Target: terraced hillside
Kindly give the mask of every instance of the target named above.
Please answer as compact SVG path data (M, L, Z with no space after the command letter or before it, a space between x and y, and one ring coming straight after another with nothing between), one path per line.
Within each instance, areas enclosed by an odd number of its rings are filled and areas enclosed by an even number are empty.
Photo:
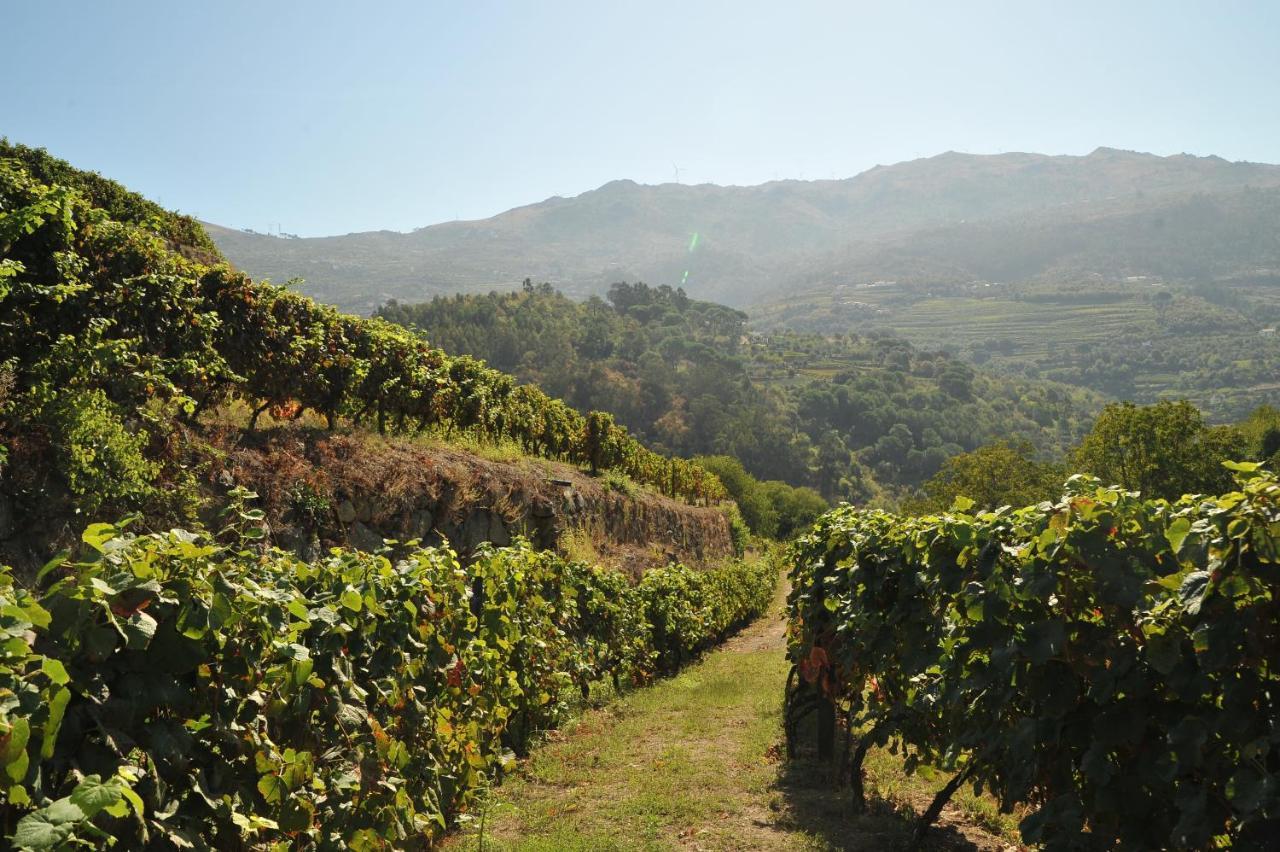
M758 329L798 328L820 333L879 330L898 335L920 347L939 348L986 369L1029 378L1047 379L1086 387L1113 397L1147 403L1166 398L1188 398L1219 421L1237 420L1258 405L1280 403L1280 390L1274 378L1280 368L1280 338L1275 334L1280 315L1280 280L1264 274L1207 285L1168 281L1148 275L1108 281L1086 280L1069 289L1055 282L932 284L885 281L837 285L826 292L762 309L753 315Z

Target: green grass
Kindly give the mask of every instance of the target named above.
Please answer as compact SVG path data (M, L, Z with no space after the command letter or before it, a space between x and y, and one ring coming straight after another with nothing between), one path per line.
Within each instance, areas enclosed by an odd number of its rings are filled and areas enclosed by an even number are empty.
M782 657L772 650L741 654L719 654L652 689L643 690L602 711L589 712L561 741L541 748L524 769L524 776L496 791L492 806L493 849L534 850L670 849L683 837L698 837L707 848L734 848L734 837L717 824L723 812L739 817L758 800L766 800L777 769L768 755L777 738L778 690L774 688L785 675Z
M873 803L868 814L853 814L846 790L833 783L830 767L806 761L785 762L781 734L782 695L787 670L779 599L776 611L678 675L588 712L533 753L518 773L492 792L482 811L468 815L461 832L447 844L453 850L503 852L547 852L565 850L776 850L887 849L906 839L914 816L947 780L943 774L904 776L898 759L884 752L869 756L867 789ZM1011 817L999 814L991 800L959 793L931 844L936 848L1004 848L1015 834Z

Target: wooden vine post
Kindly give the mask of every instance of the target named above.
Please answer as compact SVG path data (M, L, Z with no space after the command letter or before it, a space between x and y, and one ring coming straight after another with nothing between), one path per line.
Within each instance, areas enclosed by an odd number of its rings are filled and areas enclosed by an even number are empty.
M819 760L830 763L834 756L835 730L835 722L836 718L835 705L829 697L824 694L818 698L817 715L817 752Z

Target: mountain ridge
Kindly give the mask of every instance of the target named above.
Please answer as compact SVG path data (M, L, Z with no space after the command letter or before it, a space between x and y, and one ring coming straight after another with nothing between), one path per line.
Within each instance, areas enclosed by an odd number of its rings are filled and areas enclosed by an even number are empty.
M548 281L575 297L602 293L618 279L684 286L691 295L739 306L765 301L792 285L796 271L855 243L903 238L919 230L966 222L1126 202L1141 206L1154 197L1280 186L1280 166L1182 154L1165 156L1101 147L1086 155L1047 155L1019 152L980 155L951 152L871 169L841 180L780 180L749 186L662 183L649 185L622 178L572 197L554 196L482 219L439 223L407 232L370 231L338 236L286 239L240 232L210 224L207 229L226 256L251 274L279 281L301 276L304 292L347 309L367 313L388 300L417 301L439 294L515 288L525 277Z

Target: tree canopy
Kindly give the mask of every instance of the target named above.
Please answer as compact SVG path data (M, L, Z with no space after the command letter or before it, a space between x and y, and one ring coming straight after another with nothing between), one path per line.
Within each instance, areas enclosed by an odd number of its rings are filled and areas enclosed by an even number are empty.
M923 485L923 497L913 502L912 507L920 511L942 511L952 506L957 498L965 497L973 501L978 509L992 509L1003 505L1020 506L1033 504L1056 496L1065 476L1062 465L1037 460L1030 444L1000 441L950 458L943 464L942 469Z
M1145 496L1173 500L1187 493L1220 493L1232 488L1231 472L1221 464L1225 461L1245 459L1251 455L1244 433L1237 427L1207 425L1201 412L1187 401L1165 401L1149 406L1140 406L1127 402L1108 404L1099 415L1092 429L1072 455L1071 461L1074 471L1093 474L1105 482L1141 492Z
M528 282L517 292L442 297L418 305L388 303L379 316L416 329L447 351L472 354L581 408L611 411L622 425L654 447L680 455L734 456L753 477L813 488L828 500L897 500L938 471L946 458L1000 439L1028 442L1040 453L1060 453L1083 435L1090 415L1101 403L1088 394L1058 385L985 375L941 352L923 352L889 335L753 334L742 311L690 298L680 288L616 282L604 298L576 302L547 285Z

